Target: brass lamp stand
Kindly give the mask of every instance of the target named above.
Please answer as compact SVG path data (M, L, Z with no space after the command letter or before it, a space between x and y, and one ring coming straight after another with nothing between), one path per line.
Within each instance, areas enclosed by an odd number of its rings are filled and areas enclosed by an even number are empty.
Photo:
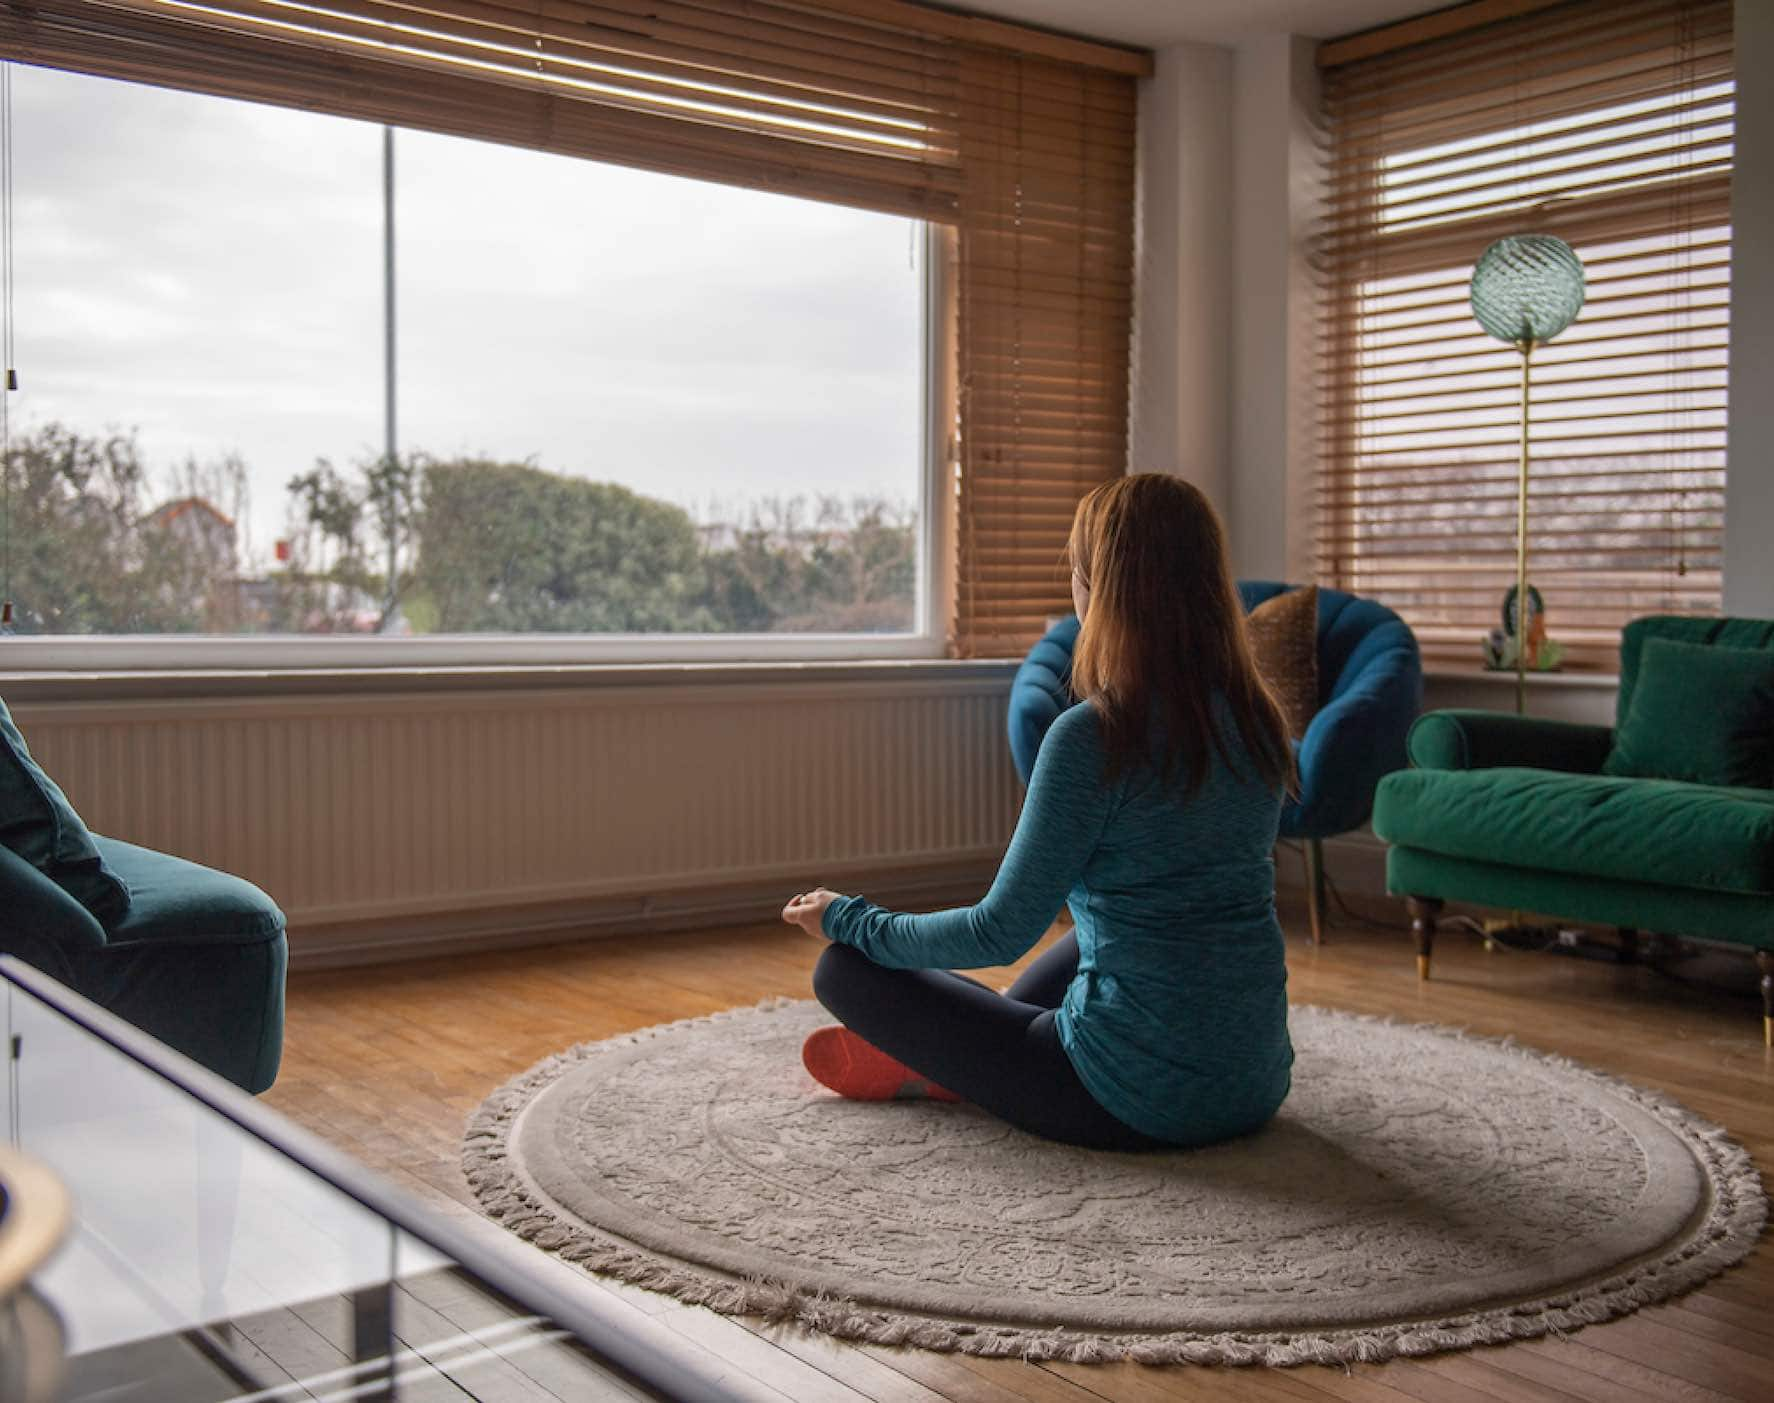
M1515 601L1513 631L1516 641L1516 710L1518 715L1526 715L1526 690L1528 623L1530 600L1527 584L1529 444L1530 420L1530 372L1532 351L1535 343L1531 338L1520 338L1514 343L1521 356L1520 449L1517 500Z
M1476 263L1470 285L1470 302L1475 317L1488 334L1513 346L1521 357L1520 424L1516 514L1516 566L1512 609L1504 610L1504 623L1514 643L1516 682L1515 696L1517 716L1526 716L1530 629L1533 596L1528 581L1528 495L1530 460L1531 364L1534 349L1561 333L1574 321L1584 302L1585 287L1582 263L1565 242L1550 234L1511 235L1490 244ZM1491 949L1498 929L1523 929L1523 913L1513 910L1507 923L1486 924L1485 947Z

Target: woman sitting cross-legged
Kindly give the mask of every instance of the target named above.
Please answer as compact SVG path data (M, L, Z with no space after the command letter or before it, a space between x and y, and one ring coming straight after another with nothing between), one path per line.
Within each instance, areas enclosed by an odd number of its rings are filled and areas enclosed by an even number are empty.
M814 972L814 993L843 1026L815 1031L802 1054L812 1076L839 1094L869 1100L915 1095L970 1102L1035 1135L1084 1146L1121 1150L1202 1145L1256 1130L1274 1115L1291 1085L1284 946L1274 907L1273 845L1293 762L1282 715L1254 667L1217 517L1201 492L1179 479L1146 473L1103 484L1079 504L1069 543L1074 601L1082 624L1074 652L1072 690L1086 702L1062 713L1043 739L1016 831L990 891L975 907L906 915L820 889L793 898L783 918L831 941ZM1003 965L1028 952L1048 929L1065 902L1076 924L1002 995L949 970Z

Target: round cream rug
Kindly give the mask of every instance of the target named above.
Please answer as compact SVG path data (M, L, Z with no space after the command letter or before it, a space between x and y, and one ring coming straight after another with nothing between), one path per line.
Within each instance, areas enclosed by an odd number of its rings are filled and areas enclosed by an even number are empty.
M485 1212L525 1238L587 1267L729 1313L772 1315L850 1339L1036 1358L1283 1364L1369 1360L1531 1336L1610 1318L1689 1288L1748 1254L1765 1222L1765 1197L1748 1155L1721 1132L1668 1100L1558 1058L1457 1033L1296 1006L1294 1089L1278 1118L1256 1136L1204 1150L1132 1155L1081 1150L1034 1139L967 1105L845 1102L812 1082L798 1059L804 1035L832 1020L814 1002L778 1002L580 1046L543 1063L490 1096L470 1122L463 1165Z

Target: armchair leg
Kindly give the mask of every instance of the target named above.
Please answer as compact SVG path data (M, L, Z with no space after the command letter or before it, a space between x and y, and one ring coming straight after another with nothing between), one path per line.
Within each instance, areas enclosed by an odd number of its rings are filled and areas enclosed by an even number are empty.
M1763 1029L1765 1046L1774 1048L1774 948L1761 948L1754 953L1760 976L1760 987L1763 1004Z
M1311 940L1314 946L1322 945L1325 920L1326 890L1322 844L1320 839L1312 838L1307 840L1305 848L1307 876L1307 897Z
M1408 897L1407 908L1411 917L1412 931L1417 947L1417 967L1420 980L1427 981L1429 977L1430 963L1438 915L1444 904L1444 900L1433 898Z

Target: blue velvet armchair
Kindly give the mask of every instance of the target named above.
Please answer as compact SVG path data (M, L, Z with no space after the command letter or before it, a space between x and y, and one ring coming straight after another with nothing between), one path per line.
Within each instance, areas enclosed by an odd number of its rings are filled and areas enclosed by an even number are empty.
M1317 617L1318 709L1298 747L1299 793L1283 807L1280 836L1305 841L1308 867L1308 901L1313 942L1322 940L1325 901L1322 839L1357 828L1367 821L1380 777L1407 764L1405 738L1422 705L1422 675L1419 651L1412 631L1393 611L1375 602L1320 587ZM1060 712L1074 703L1069 686L1072 651L1080 621L1070 616L1056 623L1031 649L1013 680L1008 712L1009 743L1019 776L1027 783L1042 737ZM1269 581L1245 581L1238 586L1246 611L1294 586Z

